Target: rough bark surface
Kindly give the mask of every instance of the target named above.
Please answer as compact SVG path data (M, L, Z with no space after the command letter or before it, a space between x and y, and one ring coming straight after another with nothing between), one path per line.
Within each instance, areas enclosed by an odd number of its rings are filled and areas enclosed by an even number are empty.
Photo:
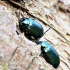
M20 2L15 2L18 0L11 0L5 1L7 0L1 0L0 3L0 70L70 70L70 0L51 0L53 1L49 0L22 0L21 4ZM38 45L37 45L33 42L27 39L24 35L24 33L20 33L19 35L17 34L18 28L17 28L19 16L21 19L23 17L30 17L34 19L38 22L43 26L44 32L51 26L52 26L51 29L39 40L49 42L54 47L58 53L60 58L60 64L58 68L59 69L54 69L50 64L45 61L43 57L39 56L41 51L40 48L42 48ZM20 15L19 15L19 11L20 11Z

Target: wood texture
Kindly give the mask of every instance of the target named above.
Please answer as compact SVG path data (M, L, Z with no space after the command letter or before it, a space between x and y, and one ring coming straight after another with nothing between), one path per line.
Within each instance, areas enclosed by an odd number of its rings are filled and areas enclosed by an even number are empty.
M15 0L3 1L4 0L0 1L0 70L70 70L70 2L69 0L65 1L67 0L59 0L61 1L55 0L51 0L53 1L49 0L24 0L24 3L22 0L22 3L15 2ZM17 29L18 21L19 16L21 17L19 18L26 17L30 17L34 19L38 22L43 26L44 32L51 26L52 26L51 29L39 40L49 42L54 47L58 53L60 58L60 64L58 68L59 69L55 69L40 56L39 56L41 51L40 48L40 46L35 44L35 43L27 39L24 35L24 33L20 33L19 36L16 31L19 31L18 27ZM20 16L19 14L19 9L20 10Z

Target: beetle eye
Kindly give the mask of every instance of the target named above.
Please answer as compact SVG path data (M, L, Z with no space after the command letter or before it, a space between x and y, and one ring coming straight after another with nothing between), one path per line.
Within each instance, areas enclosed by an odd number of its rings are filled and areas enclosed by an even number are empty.
M19 28L21 32L25 32L23 31L26 30L26 24L21 21L20 23L19 21Z

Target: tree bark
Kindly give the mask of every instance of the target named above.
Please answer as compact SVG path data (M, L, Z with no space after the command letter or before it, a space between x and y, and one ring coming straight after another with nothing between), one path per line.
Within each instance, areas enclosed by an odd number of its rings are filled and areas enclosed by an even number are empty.
M17 2L16 0L12 0L6 1L1 0L0 3L0 19L1 17L0 24L0 58L1 56L0 61L0 66L2 70L70 70L70 4L69 0L65 1L67 0L51 0L53 1L49 0L22 0L22 2ZM20 33L19 36L17 33L19 30L17 27L19 23L18 22L19 19L23 17L27 17L28 19L28 17L32 18L36 21L38 22L43 26L44 32L50 27L51 27L51 29L43 35L43 37L39 40L44 41L45 41L49 43L55 48L59 55L60 59L60 64L58 68L57 69L53 68L53 66L49 64L49 63L45 61L43 57L39 56L41 52L40 46L29 40L25 37L24 33Z

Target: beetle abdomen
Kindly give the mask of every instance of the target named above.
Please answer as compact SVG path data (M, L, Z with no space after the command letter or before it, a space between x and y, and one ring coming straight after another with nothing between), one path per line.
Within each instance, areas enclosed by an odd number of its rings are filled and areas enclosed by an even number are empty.
M33 37L38 38L42 37L43 33L43 27L40 25L42 24L40 24L34 20L29 18L30 24L29 22L30 25L28 29L28 31Z
M49 50L48 52L43 51L42 54L43 52L43 56L47 62L53 66L55 68L57 68L58 67L60 62L59 57L59 56L55 54L53 50Z

